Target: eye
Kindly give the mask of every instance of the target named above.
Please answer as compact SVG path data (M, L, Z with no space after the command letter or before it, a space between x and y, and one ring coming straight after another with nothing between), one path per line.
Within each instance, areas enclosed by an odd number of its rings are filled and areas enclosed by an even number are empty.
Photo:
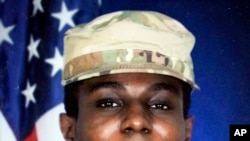
M123 106L122 105L122 104L119 100L109 99L104 99L97 101L96 106L100 108L115 108Z
M169 106L165 104L154 104L150 105L150 108L160 110L168 110L169 108Z

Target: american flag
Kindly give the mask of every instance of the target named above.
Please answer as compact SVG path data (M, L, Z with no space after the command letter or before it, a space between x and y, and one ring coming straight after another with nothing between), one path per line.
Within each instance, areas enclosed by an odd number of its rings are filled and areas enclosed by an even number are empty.
M51 1L47 0L0 0L0 141L58 141L63 140L59 126L59 113L64 112L64 107L62 103L63 99L63 89L61 85L63 45L63 37L66 30L78 24L89 21L98 15L100 11L101 0L55 0Z

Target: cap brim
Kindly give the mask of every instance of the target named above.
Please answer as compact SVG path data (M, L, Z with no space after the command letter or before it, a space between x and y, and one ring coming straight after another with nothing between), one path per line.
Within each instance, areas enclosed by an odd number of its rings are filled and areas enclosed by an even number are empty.
M122 64L118 66L117 65L113 66L97 68L90 70L92 71L87 71L79 74L73 77L62 81L63 86L64 85L66 85L70 84L74 82L101 76L106 75L116 74L125 73L144 73L157 74L169 76L174 77L183 81L187 83L194 89L198 90L200 89L198 85L190 80L182 76L182 75L175 71L170 68L152 64L151 63L149 68L149 64L136 64L136 66L130 65L126 65Z

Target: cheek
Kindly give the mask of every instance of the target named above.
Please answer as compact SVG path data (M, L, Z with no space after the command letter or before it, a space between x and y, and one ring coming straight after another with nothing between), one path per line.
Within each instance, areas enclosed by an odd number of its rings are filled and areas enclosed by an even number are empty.
M163 140L176 141L180 141L184 140L185 136L185 126L184 122L181 122L173 121L171 122L158 123L153 125L154 131L154 132L159 135L156 136L160 137Z
M82 121L82 123L77 125L77 133L80 137L81 135L81 140L94 141L104 141L119 140L119 129L120 123L118 120L112 119L106 119L102 117L97 117L99 118L93 117L87 119L91 119L89 120Z
M104 126L98 126L100 127L96 129L99 129L97 130L98 132L100 141L110 140L114 139L112 140L117 140L117 136L119 131L119 124L120 126L119 122L115 121L117 122L114 121L112 122L106 122L102 125Z

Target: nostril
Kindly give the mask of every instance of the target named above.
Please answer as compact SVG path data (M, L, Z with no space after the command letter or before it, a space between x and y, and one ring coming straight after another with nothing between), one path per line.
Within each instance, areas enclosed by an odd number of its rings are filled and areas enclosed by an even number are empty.
M145 133L146 134L150 133L150 130L147 128L143 128L139 131L141 131L141 133ZM126 133L130 133L134 131L136 131L129 127L125 129L124 132Z

